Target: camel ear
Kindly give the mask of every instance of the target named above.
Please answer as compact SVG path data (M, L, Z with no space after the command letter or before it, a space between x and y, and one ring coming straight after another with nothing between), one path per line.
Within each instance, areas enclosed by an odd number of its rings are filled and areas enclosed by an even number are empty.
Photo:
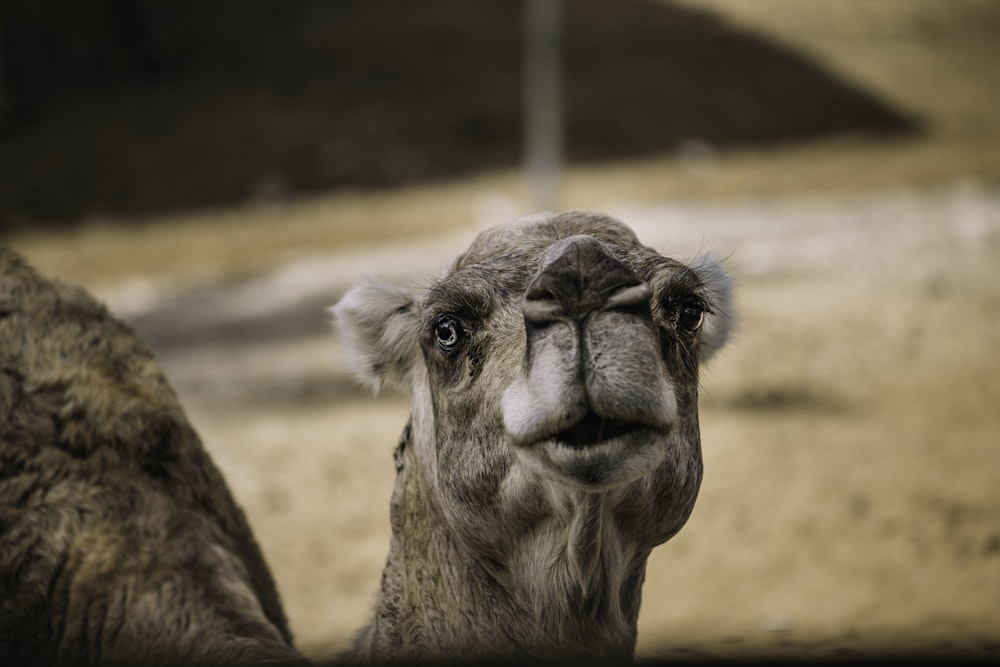
M350 289L330 311L333 317L333 327L342 346L346 365L360 382L377 392L384 383L408 392L410 372L420 356L418 343L419 305L414 295L400 287L377 280L368 280Z
M699 360L705 361L714 355L730 338L736 326L736 317L732 302L732 279L718 258L713 255L702 255L689 265L700 278L710 310L706 314L702 329L702 343Z

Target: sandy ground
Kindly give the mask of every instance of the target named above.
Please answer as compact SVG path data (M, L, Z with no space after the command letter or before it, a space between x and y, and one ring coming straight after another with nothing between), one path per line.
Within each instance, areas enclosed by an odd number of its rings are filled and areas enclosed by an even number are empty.
M708 250L722 256L737 280L738 336L703 373L701 408L706 477L690 524L651 557L640 619L640 657L850 656L908 652L995 657L1000 654L1000 126L995 117L1000 89L1000 22L984 2L910 3L925 9L913 21L901 2L812 2L813 14L791 1L688 0L785 42L927 120L923 136L878 145L847 139L763 150L662 158L571 170L566 179L566 207L600 208L629 222L645 242L683 259ZM300 647L316 659L333 655L367 619L387 548L391 453L407 416L406 398L388 393L376 398L356 389L342 367L323 312L358 276L375 274L423 284L483 226L524 211L523 187L517 174L495 173L383 193L344 192L278 205L191 214L127 229L99 219L70 233L26 233L8 240L46 271L87 284L150 340L208 447L243 505L275 574Z

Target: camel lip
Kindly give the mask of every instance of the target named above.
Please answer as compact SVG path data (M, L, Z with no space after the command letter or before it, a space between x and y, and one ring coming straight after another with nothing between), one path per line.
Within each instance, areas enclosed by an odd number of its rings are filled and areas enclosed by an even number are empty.
M648 425L632 421L626 421L603 417L590 410L572 425L556 433L550 438L560 444L577 449L584 449L603 444L613 439L628 435L641 430L649 429Z
M538 469L544 474L583 490L598 491L630 483L647 474L662 462L668 450L669 428L660 428L643 422L604 418L592 413L588 413L570 426L537 442L524 450L528 455L528 459L540 465Z

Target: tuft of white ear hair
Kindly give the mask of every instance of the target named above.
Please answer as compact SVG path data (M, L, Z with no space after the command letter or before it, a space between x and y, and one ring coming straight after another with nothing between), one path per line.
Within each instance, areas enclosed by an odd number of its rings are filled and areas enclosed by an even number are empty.
M345 364L359 382L377 392L385 384L405 391L410 389L410 374L420 355L419 344L419 305L414 295L403 288L386 282L372 279L361 282L346 292L339 302L329 309L334 330L342 346Z
M719 259L711 253L697 257L689 266L697 274L703 285L711 311L706 314L702 329L702 344L700 354L701 362L709 359L731 338L736 326L736 316L732 301L733 280Z

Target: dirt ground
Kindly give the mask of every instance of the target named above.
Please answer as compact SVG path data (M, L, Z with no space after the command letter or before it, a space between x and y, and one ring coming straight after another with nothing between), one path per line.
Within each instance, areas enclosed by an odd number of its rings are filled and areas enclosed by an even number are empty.
M649 563L639 627L640 658L843 657L922 653L1000 656L1000 117L1000 13L993 2L685 0L789 47L924 120L920 136L877 142L848 137L763 149L691 152L569 170L565 180L565 208L597 208L623 218L649 244L683 259L708 250L724 257L737 282L738 335L703 373L701 406L706 478L693 516L678 536L655 551ZM387 549L391 453L407 415L404 396L372 397L355 388L341 365L322 310L363 274L393 277L420 285L484 226L526 211L523 183L517 173L501 171L381 192L343 191L290 202L185 214L125 227L101 218L69 231L25 232L7 240L44 270L86 284L150 340L207 445L248 514L277 580L300 648L317 659L333 657L367 619Z

